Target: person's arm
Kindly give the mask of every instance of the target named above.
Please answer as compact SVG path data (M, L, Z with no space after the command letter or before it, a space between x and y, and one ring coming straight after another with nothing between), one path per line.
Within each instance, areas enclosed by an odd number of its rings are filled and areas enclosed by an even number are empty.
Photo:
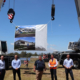
M67 69L68 69L65 65L65 64L66 63L64 59L63 66Z
M72 64L71 67L68 68L71 69L73 67Z
M45 72L46 70L46 65L45 67Z
M58 66L58 62L56 58L56 65L53 67L57 67Z
M0 74L1 76L1 72L0 70Z
M50 68L50 63L48 61L48 65Z
M68 69L64 64L63 66L67 69Z
M46 72L46 66L44 61L44 68Z
M4 69L6 69L5 60L4 62Z
M34 64L34 72L37 71L35 70L36 66Z
M12 68L15 69L14 61L12 61L11 64Z
M70 70L73 66L73 59L71 62L71 67L69 67Z
M21 61L19 59L19 65L18 63L17 69L19 69L21 65Z

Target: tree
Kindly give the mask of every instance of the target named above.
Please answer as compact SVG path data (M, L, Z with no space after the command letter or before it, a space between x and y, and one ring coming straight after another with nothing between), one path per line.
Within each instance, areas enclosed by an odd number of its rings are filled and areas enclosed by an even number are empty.
M26 57L26 55L27 57L26 52L22 51L20 55L20 57Z

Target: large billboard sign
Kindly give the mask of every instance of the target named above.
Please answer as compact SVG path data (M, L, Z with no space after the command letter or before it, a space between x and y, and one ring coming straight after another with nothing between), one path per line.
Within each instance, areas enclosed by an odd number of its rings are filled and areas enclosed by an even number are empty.
M15 39L14 46L14 50L18 50L16 51L21 50L38 50L43 51L47 50L47 24L42 24L44 25L36 25L22 26L16 26L15 29L16 29L15 32Z

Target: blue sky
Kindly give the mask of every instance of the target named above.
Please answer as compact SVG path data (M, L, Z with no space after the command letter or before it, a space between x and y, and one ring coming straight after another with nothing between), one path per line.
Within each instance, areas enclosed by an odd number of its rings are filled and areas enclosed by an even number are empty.
M35 42L35 37L18 37L20 38L15 38L15 41L22 40L30 42Z
M9 8L9 1L7 0L4 6L1 10L0 15L0 40L4 40L7 41L8 45L8 49L9 53L12 52L14 52L14 45L13 47L15 32L15 25L31 25L44 24L48 23L48 32L47 36L48 48L46 52L52 52L57 50L58 51L66 51L68 48L68 43L71 41L77 41L80 37L80 30L78 20L77 13L74 0L54 0L55 8L55 20L51 22L49 22L51 18L51 8L52 0L15 0L15 16L13 22L13 24L11 24L8 18L7 13L7 12ZM11 0L10 8L11 7L12 9L13 5L13 0ZM33 53L35 52L34 50ZM40 53L42 52L37 52Z
M17 26L20 28L33 28L37 25L27 25L21 26L23 25L19 26L21 25Z

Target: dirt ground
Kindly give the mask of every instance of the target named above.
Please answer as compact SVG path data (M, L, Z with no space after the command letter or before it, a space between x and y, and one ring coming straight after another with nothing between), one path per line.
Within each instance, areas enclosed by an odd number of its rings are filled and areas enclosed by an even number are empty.
M31 61L29 63L29 68L28 70L24 64L21 65L21 79L24 80L36 80L36 75L34 71L33 70L34 63L36 59L31 59ZM58 80L66 80L65 71L65 70L60 64L57 69L57 76ZM45 63L47 68L46 72L45 70L42 77L42 80L51 80L50 69L49 71L48 63ZM5 79L3 80L13 80L13 76L12 69L6 71ZM80 69L73 69L74 79L75 80L80 80ZM69 80L71 80L70 76L69 75ZM18 80L18 77L16 77L16 80Z

